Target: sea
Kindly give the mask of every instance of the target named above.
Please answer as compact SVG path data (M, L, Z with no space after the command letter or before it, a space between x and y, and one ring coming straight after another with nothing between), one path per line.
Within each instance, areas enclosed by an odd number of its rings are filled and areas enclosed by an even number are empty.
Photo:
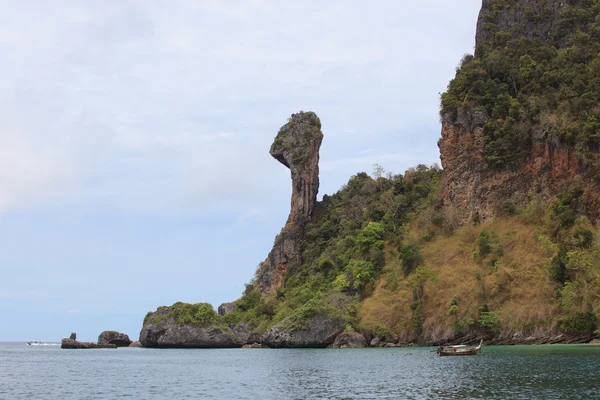
M589 345L514 346L484 347L480 355L461 357L437 357L434 348L304 349L155 349L133 348L81 350L64 350L57 346L29 346L25 343L0 343L0 398L9 400L32 399L54 400L79 399L353 399L600 399L600 346Z

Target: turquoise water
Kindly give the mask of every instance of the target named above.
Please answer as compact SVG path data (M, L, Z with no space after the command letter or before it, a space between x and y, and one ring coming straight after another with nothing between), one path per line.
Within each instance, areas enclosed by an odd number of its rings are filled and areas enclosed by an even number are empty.
M23 343L0 343L0 399L14 400L23 399L205 399L600 399L600 346L583 345L569 346L537 346L485 347L482 354L471 357L439 357L428 348L309 350L233 349L223 350L166 350L131 348L88 350L62 350L58 347L28 346Z

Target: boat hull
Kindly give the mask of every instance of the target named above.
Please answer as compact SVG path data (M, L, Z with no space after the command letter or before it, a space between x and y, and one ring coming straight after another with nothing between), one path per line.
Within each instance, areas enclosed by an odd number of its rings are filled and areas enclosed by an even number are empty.
M438 356L468 356L477 355L481 349L483 345L483 339L477 347L471 348L467 348L463 345L459 346L445 347L440 346L437 351Z
M457 352L451 352L439 351L438 354L440 356L462 356L477 355L480 349L471 349L473 350L469 350Z

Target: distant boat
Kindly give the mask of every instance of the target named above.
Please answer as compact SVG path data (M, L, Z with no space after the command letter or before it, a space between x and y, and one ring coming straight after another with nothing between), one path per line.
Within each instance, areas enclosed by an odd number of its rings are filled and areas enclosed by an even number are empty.
M28 345L37 346L56 346L60 344L56 343L47 343L34 340L26 342Z
M477 347L468 347L465 345L443 346L439 346L436 353L440 356L459 356L476 355L481 350L483 343L482 339L480 343Z

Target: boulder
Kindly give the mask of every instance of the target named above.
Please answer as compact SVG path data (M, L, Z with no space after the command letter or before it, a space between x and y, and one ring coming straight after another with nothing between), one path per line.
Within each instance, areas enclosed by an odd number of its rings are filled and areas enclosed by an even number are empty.
M290 321L285 319L263 335L261 343L272 348L324 348L329 346L334 343L336 337L345 329L346 323L343 319L326 317L321 315L316 315L311 320L308 326L303 329L291 329L287 327Z
M98 344L113 344L119 347L128 347L132 342L128 336L128 335L119 332L113 331L103 331L98 337Z
M74 332L72 332L70 336L71 341L72 340L76 340L76 333Z
M269 347L264 345L263 345L259 343L253 343L251 344L246 344L242 346L242 348L247 349L267 348Z
M76 340L68 338L63 338L61 344L61 349L86 349L109 348L117 348L117 346L113 344L101 344L90 342L80 342Z
M372 339L369 345L371 346L369 347L379 347L380 343L380 339L377 337L376 337Z
M367 343L365 338L362 334L354 332L355 333L343 333L337 336L331 348L362 348L367 347Z
M219 315L225 315L237 311L237 306L235 302L230 302L228 303L224 303L219 306L217 311Z
M141 343L142 342L136 341L132 341L134 342L130 343L128 347L143 347Z

